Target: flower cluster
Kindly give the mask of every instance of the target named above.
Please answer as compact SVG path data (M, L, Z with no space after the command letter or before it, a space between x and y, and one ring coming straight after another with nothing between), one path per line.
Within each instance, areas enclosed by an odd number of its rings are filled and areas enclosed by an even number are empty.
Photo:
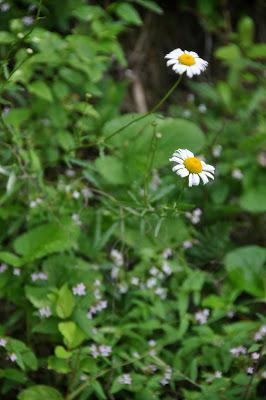
M50 307L46 306L47 307L43 307L38 310L39 317L42 318L49 318L52 314Z
M84 283L79 283L74 287L73 286L72 291L75 296L85 296L86 294L86 285L85 287Z
M118 377L118 383L122 384L123 385L131 385L132 383L132 379L130 375L131 374L124 374Z
M163 378L161 379L160 383L164 386L168 384L169 384L170 381L172 377L172 369L168 366L165 371L164 374Z
M200 221L202 213L202 210L198 208L197 208L191 212L186 212L186 214L185 214L188 219L193 223L191 224L198 224Z
M42 272L37 272L39 273L32 273L31 276L32 281L34 282L38 280L44 281L48 280L48 275L46 273Z
M94 344L90 347L90 352L93 357L93 358L97 358L100 356L104 357L108 357L111 355L112 351L112 350L111 346L105 345L100 345L98 346Z
M206 324L210 313L209 309L206 309L206 308L202 310L195 313L195 320L201 324L201 325Z
M254 338L254 340L257 342L262 340L264 337L265 335L266 337L266 325L264 325L255 333Z

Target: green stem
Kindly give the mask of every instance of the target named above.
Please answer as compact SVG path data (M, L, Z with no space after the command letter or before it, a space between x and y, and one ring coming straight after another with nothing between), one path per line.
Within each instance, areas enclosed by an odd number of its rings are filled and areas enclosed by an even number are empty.
M99 138L98 141L85 145L71 149L68 151L76 150L79 148L88 148L96 146L104 143L109 140L122 131L133 124L145 118L158 110L165 102L174 91L181 81L182 77L182 74L178 79L165 95L151 110L144 114L134 119L118 129L105 138L103 137Z
M182 76L181 74L179 78L174 84L168 91L165 95L151 110L144 114L127 123L127 124L118 129L105 138L104 141L107 141L125 129L130 126L134 123L139 121L145 118L151 114L157 111L165 102L174 91L179 84L182 78Z

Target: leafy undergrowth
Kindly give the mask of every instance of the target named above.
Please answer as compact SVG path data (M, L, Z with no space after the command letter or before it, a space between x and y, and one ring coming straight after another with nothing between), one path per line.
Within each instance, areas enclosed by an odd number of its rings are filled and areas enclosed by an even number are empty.
M115 69L126 70L128 63L119 40L120 34L142 24L141 16L145 9L163 16L163 10L154 1L112 2L107 6L89 5L79 0L67 3L63 12L59 4L37 5L28 9L18 1L9 9L1 3L3 27L0 33L1 57L1 98L0 233L0 359L1 399L40 400L134 399L139 400L164 399L207 400L262 399L266 384L265 355L266 322L265 307L265 223L266 199L265 179L266 153L262 150L266 143L265 117L263 110L265 99L265 76L262 63L265 58L265 45L254 41L254 26L250 17L242 17L235 32L228 36L227 44L216 49L212 57L224 72L223 79L201 77L190 81L186 78L168 101L170 105L164 115L160 109L148 115L137 113L120 113L129 82L126 78L118 80ZM188 149L216 168L214 181L202 186L189 188L186 181L172 172L169 158L178 147Z

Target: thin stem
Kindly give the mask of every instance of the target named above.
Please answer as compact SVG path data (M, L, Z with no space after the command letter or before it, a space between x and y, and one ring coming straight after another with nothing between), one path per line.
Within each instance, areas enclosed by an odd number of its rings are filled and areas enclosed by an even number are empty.
M165 102L174 91L181 81L182 77L182 74L174 84L167 92L164 96L151 110L144 114L134 119L118 129L113 132L108 136L106 138L102 137L98 139L98 141L85 145L78 147L79 148L88 148L96 146L104 143L112 138L119 133L133 124L145 118L158 110ZM74 148L69 151L73 150L76 150L77 148Z
M182 77L182 75L181 74L179 78L174 84L168 91L165 95L151 110L144 114L127 123L127 124L118 129L105 138L104 141L107 141L125 129L130 126L134 123L139 121L145 118L151 114L157 111L165 102L168 98L174 91L181 81Z
M148 158L147 166L144 181L144 196L145 206L148 207L148 179L150 175L153 163L156 150L157 146L156 128L155 124L153 128L153 133L151 141L151 148L149 153L150 155Z

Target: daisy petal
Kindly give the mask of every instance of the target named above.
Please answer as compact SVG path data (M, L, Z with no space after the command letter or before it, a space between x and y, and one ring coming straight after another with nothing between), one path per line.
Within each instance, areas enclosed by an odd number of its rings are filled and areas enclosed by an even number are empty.
M183 160L182 159L175 156L173 156L173 157L169 159L169 161L173 161L178 163L183 164Z
M183 178L189 175L189 171L185 168L181 170L178 170L176 173Z
M189 187L192 187L193 185L193 174L189 174Z
M207 177L204 172L200 172L202 173L199 173L199 177L200 176L202 180L204 185L208 183L209 181Z
M200 182L200 179L198 174L192 174L193 184L193 185L198 186Z
M214 176L209 172L204 171L205 175L211 179L214 180Z

